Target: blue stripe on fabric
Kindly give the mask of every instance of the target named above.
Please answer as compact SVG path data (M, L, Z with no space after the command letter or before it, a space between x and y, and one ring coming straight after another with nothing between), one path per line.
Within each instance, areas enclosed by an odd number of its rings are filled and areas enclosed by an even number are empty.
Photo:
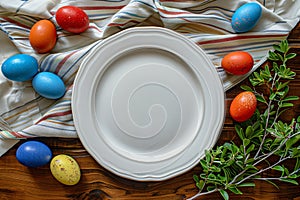
M37 103L37 105L39 101L44 100L44 98L40 96L37 96L37 97L25 103L10 110L1 114L1 117L4 118L5 118L4 116L9 113L13 112L19 109L24 107L24 106L26 107L33 103Z
M47 128L54 129L62 131L75 132L76 132L76 130L74 126L67 126L72 128L74 129L68 129L60 128L53 126L46 125L42 124L36 124L36 126L46 127Z
M76 65L79 60L80 60L90 52L98 43L97 41L94 45L85 52L77 59L73 62L73 63L69 68L61 77L62 79L74 66L75 65Z
M146 5L146 6L150 7L155 10L156 10L158 9L154 6L146 2L138 0L134 0L130 2L135 2Z
M1 31L12 41L15 39L9 35L9 34L10 33L5 30L1 28L2 27L0 23L0 32Z
M53 63L60 54L55 54L49 57L47 57L41 62L41 66L43 66L43 70L42 68L43 71L48 71Z
M126 2L128 0L94 0L97 1L110 2Z
M10 31L13 30L17 30L25 32L28 34L29 34L30 30L30 29L19 27L15 25L9 24L11 25L5 25L2 27L6 27L4 28Z
M22 130L23 131L17 131L22 135L26 137L27 136L35 137L40 135L37 135L30 133L27 132Z
M272 44L259 46L245 48L245 47L239 45L228 47L229 50L225 51L216 52L212 53L213 52L209 52L207 53L213 55L223 53L228 53L232 52L233 49L243 49L245 51L256 49L260 49L273 47L273 44L275 43L270 43ZM220 48L203 48L202 46L203 49L207 51L217 50ZM272 41L277 43L281 41L282 40L274 40ZM222 50L227 48L222 47ZM200 44L199 46L201 46Z
M125 11L121 12L119 12L121 13L117 15L117 17L122 14L124 13L124 14L135 17L140 18L145 18L145 16L143 16L132 13ZM123 16L122 15L122 17L123 17Z
M103 16L107 17L111 16L115 14L115 12L110 12L112 13L97 14L90 14L87 16L92 17L103 17Z
M214 10L219 12L219 10L227 11L228 12L233 13L236 11L228 9L216 6L210 6L212 7L203 8L205 9L196 10L196 9L194 10L190 9L192 10L188 10L190 11L198 13L198 12L201 13L205 11L210 10L208 11ZM223 15L229 18L233 17L232 16L232 15L227 14L223 12L221 12Z
M209 17L201 16L193 16L183 15L171 17L167 17L163 15L169 15L167 14L162 14L161 17L169 20L178 19L215 19L219 21L223 21L229 23L231 23L231 21L223 18L218 17L214 17L210 16Z

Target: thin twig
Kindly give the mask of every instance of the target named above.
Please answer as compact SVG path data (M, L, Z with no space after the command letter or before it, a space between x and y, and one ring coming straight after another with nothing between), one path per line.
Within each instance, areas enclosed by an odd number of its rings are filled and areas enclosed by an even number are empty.
M240 181L234 184L238 185L251 178L254 176L255 176L262 173L263 172L264 172L274 167L279 164L288 159L290 159L290 157L286 157L279 159L279 161L278 161L272 165L269 166L269 167L262 169L257 172L250 175L244 178Z
M221 189L216 189L206 192L199 192L193 196L185 200L193 200L201 196L202 196L216 192L220 190Z

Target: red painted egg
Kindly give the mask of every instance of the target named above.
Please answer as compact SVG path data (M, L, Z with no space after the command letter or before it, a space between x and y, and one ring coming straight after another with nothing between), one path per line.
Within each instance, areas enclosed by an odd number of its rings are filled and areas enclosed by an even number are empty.
M81 33L88 29L89 25L89 19L87 15L82 9L75 6L64 6L60 8L59 8L56 13L56 20L59 26L63 29L69 32L74 33Z

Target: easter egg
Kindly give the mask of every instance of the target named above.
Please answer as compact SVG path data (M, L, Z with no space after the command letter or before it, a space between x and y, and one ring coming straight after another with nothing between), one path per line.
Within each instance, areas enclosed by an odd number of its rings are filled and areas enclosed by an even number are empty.
M17 54L10 57L4 61L1 68L2 72L3 75L8 79L15 81L26 81L31 80L38 71L38 64L37 60L33 57L29 55L25 54Z
M55 179L56 179L63 184L68 185L74 185L78 183L80 179L81 175L80 168L78 164L75 159L70 156L62 154L56 156L51 160L50 167L51 172Z
M52 157L52 152L49 147L45 144L41 142L37 141L29 141L25 142L19 146L16 152L16 157L19 162L24 165L28 167L40 167L49 163Z
M34 77L32 81L32 85L35 91L42 96L49 99L56 99L61 98L64 94L66 89L63 81L60 77L55 74L51 72L40 72Z
M260 5L258 3L250 2L252 3L247 3L238 8L234 13L232 17L231 24L235 32L239 33L243 33L251 30L256 25L260 18L262 13L262 9Z
M86 13L81 9L77 7L73 6L64 6L60 8L59 8L56 13L55 16L56 16L56 20L59 26L63 29L69 32L74 33L81 33L88 29L89 23L89 19Z
M237 52L232 52L224 56L221 62L221 65L225 71L231 74L238 75L243 75L247 73L253 68L254 62L253 57L248 52L240 51L235 51Z
M233 119L238 122L242 122L246 121L252 117L255 112L257 105L257 100L255 96L252 92L248 91L245 91L240 93L232 100L230 107L230 114Z
M54 24L51 21L47 20L41 20L39 21L33 25L30 31L29 39L30 43L34 50L38 52L39 53L46 53L53 49L56 43L57 37L56 28Z

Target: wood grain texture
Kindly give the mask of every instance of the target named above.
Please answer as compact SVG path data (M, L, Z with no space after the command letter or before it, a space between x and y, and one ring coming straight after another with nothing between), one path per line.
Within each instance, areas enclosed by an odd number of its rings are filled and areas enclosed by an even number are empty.
M78 139L46 138L36 138L50 146L54 155L61 154L67 154L73 156L78 162L81 168L82 176L79 184L72 186L66 186L59 183L52 176L48 165L37 169L30 169L19 164L15 156L16 150L20 143L10 150L0 158L0 200L23 200L30 199L49 200L81 199L98 200L106 199L127 200L182 200L197 193L197 189L192 178L193 174L199 174L201 169L197 166L188 172L166 181L158 182L137 182L118 177L101 167L86 151ZM231 200L300 200L300 187L286 183L279 183L280 190L271 185L264 182L256 182L256 187L243 189L244 196L230 194ZM291 51L299 54L296 59L292 60L288 64L297 74L296 79L291 82L290 94L300 96L300 25L298 25L289 36L289 40L292 47ZM241 90L239 85L226 92L226 117L222 133L217 143L221 144L227 141L236 140L237 136L234 130L234 124L228 113L229 106L231 101ZM296 101L294 109L284 114L284 119L288 120L300 114L300 102ZM218 192L199 198L200 199L211 200L222 199ZM241 84L248 84L248 80L244 80ZM293 162L288 162L285 166L290 166Z

